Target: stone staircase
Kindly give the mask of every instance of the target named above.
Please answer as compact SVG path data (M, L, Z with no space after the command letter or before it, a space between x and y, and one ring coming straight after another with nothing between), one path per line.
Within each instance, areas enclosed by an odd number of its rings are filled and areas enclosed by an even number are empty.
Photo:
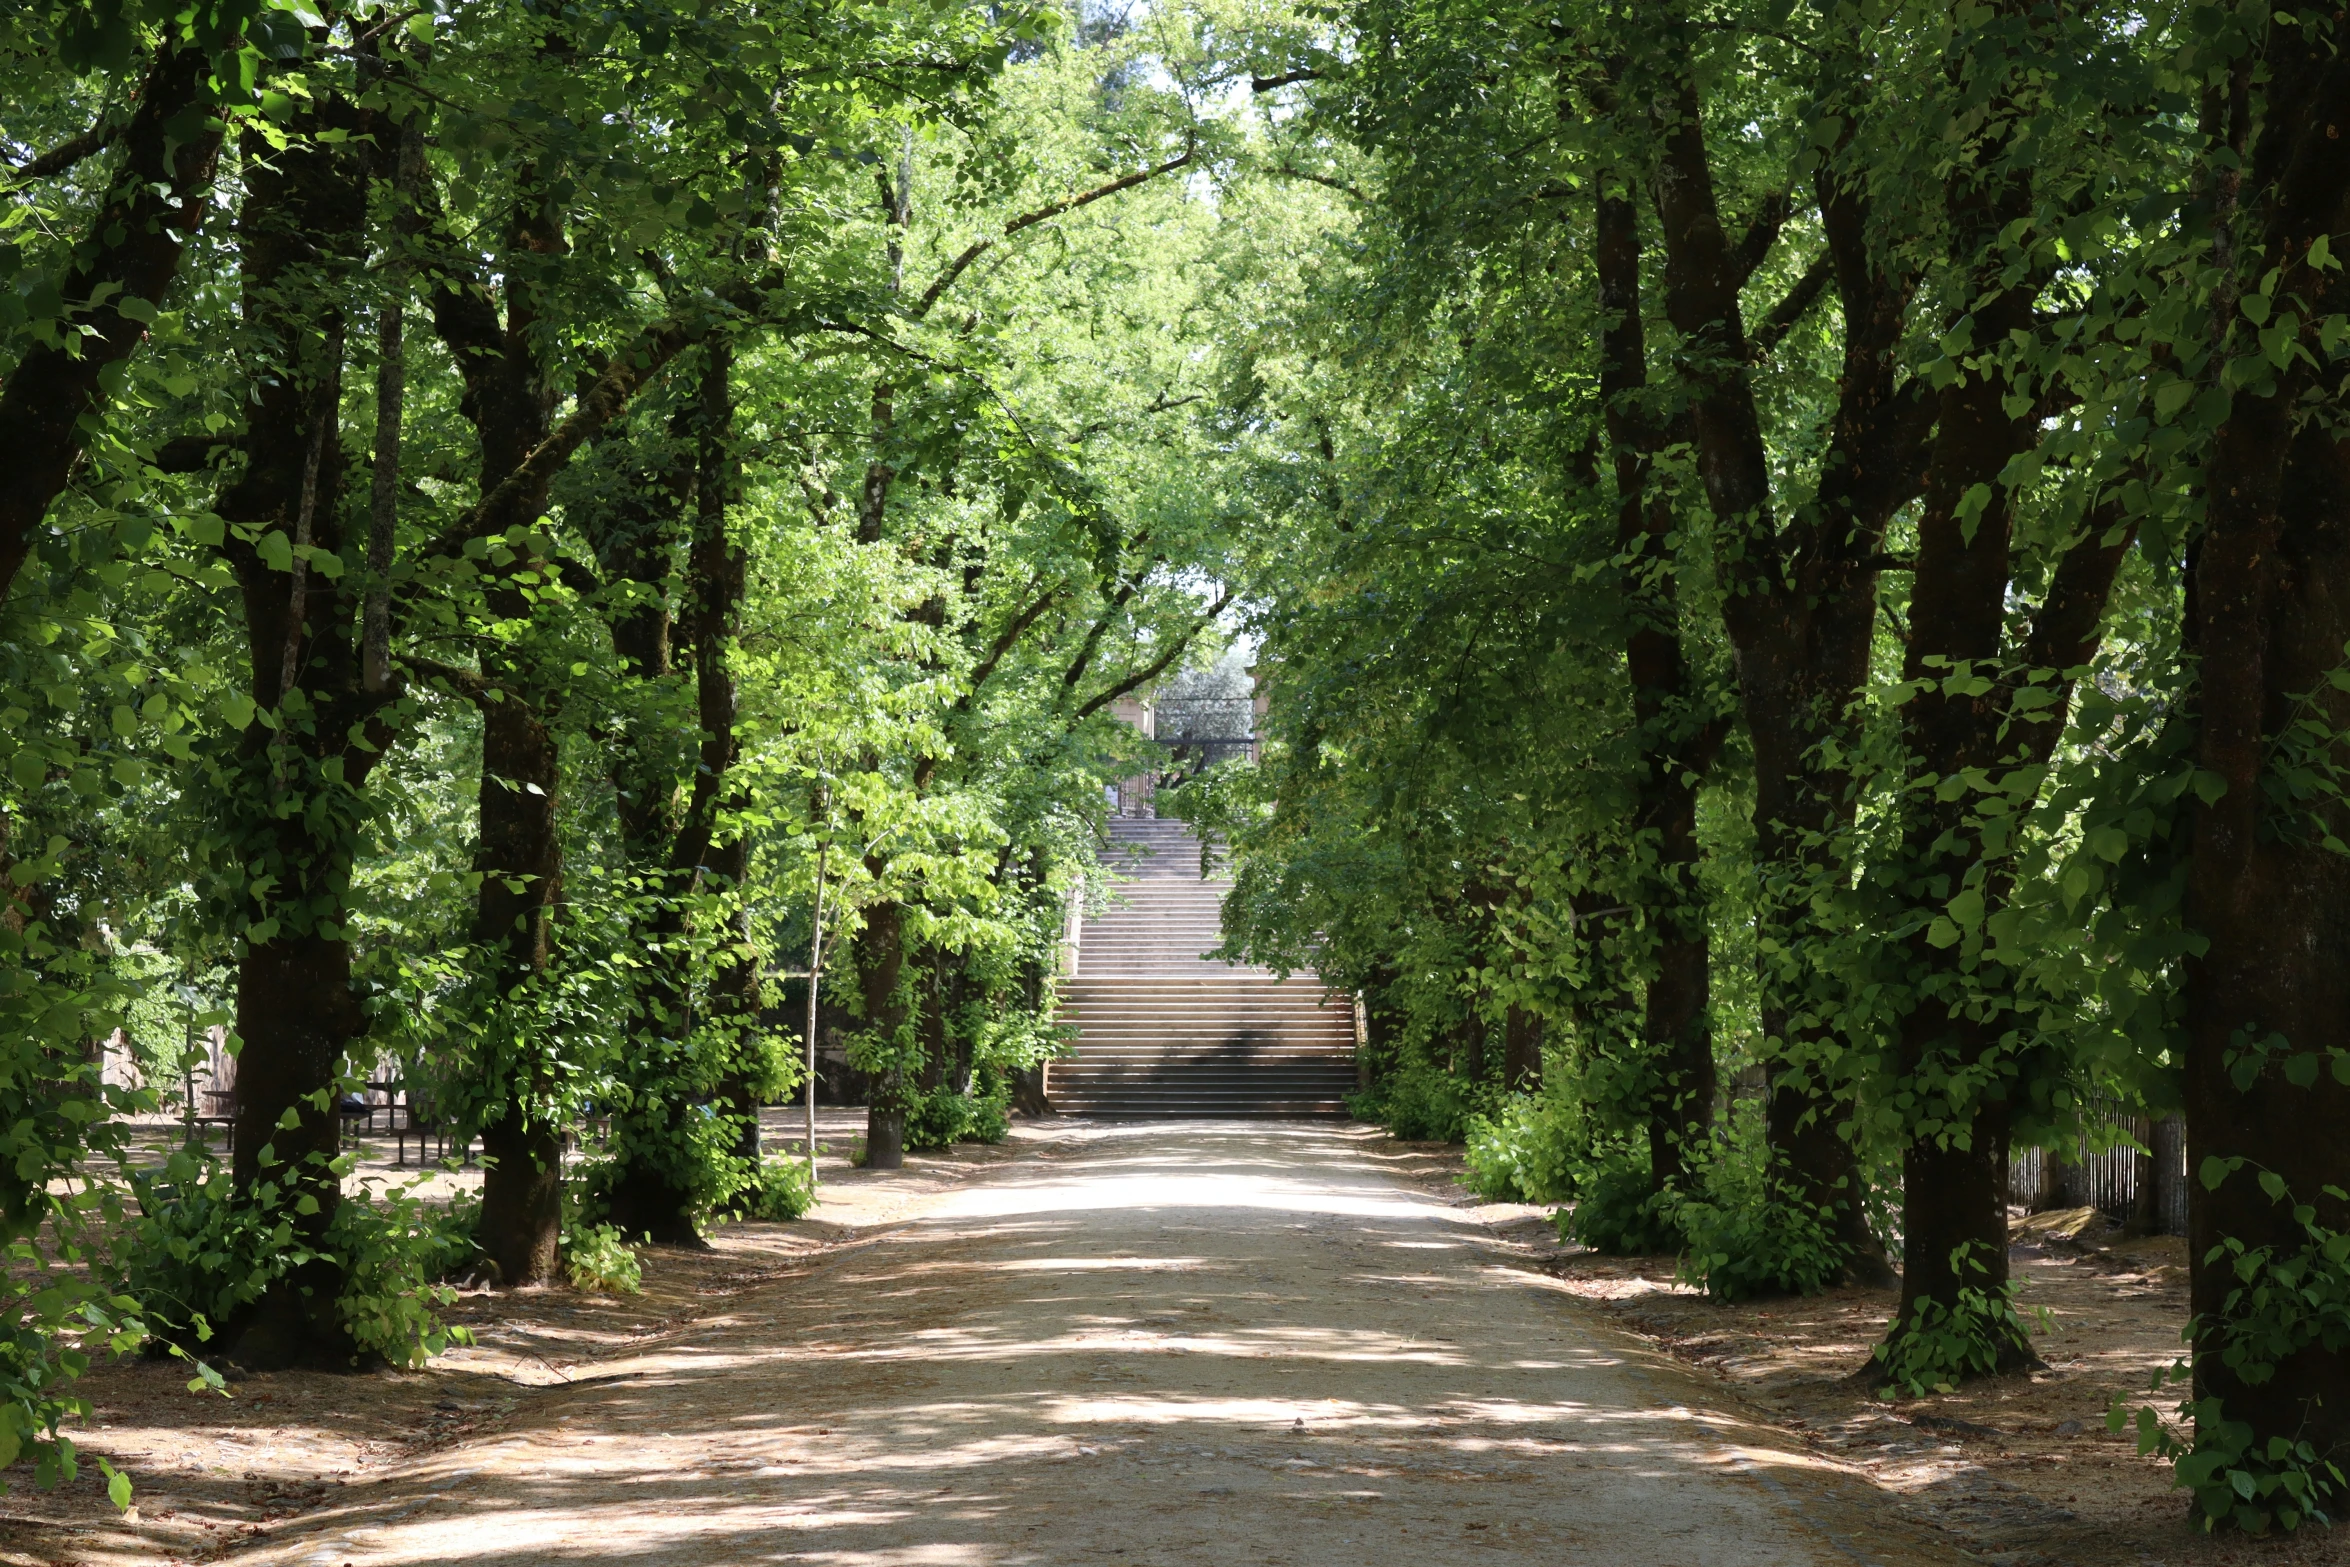
M1264 969L1208 961L1199 956L1220 941L1220 904L1229 883L1201 879L1200 844L1184 823L1172 819L1116 818L1107 863L1125 880L1112 886L1110 908L1081 927L1075 971L1062 985L1063 1020L1077 1026L1075 1053L1047 1067L1046 1098L1061 1112L1123 1116L1304 1116L1344 1114L1343 1096L1355 1088L1355 1034L1351 998L1326 996L1311 974L1280 981Z

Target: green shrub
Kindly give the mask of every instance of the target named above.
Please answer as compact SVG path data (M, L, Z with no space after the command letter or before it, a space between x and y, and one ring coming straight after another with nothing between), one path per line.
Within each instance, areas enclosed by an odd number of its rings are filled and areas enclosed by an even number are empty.
M966 1141L999 1143L1008 1135L1009 1125L1003 1093L961 1092L943 1084L933 1090L915 1092L906 1111L904 1145L907 1150L935 1150Z
M2012 1282L1994 1289L1960 1288L1955 1309L1930 1298L1916 1300L1908 1317L1873 1351L1884 1381L1879 1396L1890 1398L1903 1391L1914 1397L1953 1392L1960 1383L1976 1376L1989 1375L2020 1350L2027 1354L2030 1326L2016 1308ZM1953 1250L1954 1265L1960 1261L1972 1242Z
M1407 1061L1366 1095L1349 1096L1349 1111L1358 1119L1381 1123L1397 1138L1409 1141L1461 1142L1480 1107L1480 1088L1441 1068L1420 1061Z
M264 1295L283 1275L323 1254L338 1262L345 1278L337 1309L358 1353L412 1369L455 1342L470 1342L464 1329L445 1326L439 1313L456 1298L443 1280L466 1267L478 1254L472 1238L477 1212L470 1201L445 1210L422 1203L407 1185L352 1195L339 1203L318 1252L301 1240L274 1183L262 1183L242 1200L232 1200L229 1174L215 1162L182 1149L171 1156L162 1172L131 1177L140 1212L121 1256L122 1293L135 1300L162 1344L183 1349L210 1338L218 1324Z
M1681 1201L1674 1213L1687 1245L1678 1275L1720 1302L1766 1295L1817 1294L1839 1279L1849 1259L1848 1249L1836 1240L1831 1219L1787 1187L1771 1170L1759 1106L1742 1105L1713 1139L1696 1179L1696 1193Z
M163 1342L185 1348L210 1338L216 1326L242 1307L260 1299L273 1282L302 1258L290 1219L269 1207L232 1201L229 1171L184 1149L175 1151L160 1174L134 1173L130 1178L138 1209L121 1254L118 1285Z
M804 1157L765 1158L753 1183L731 1200L730 1207L734 1218L770 1222L783 1222L801 1218L816 1204L815 1181Z
M443 1323L440 1312L456 1300L455 1291L442 1280L467 1266L478 1253L472 1237L477 1211L472 1204L451 1210L436 1209L416 1199L411 1187L392 1187L378 1194L347 1198L338 1205L326 1238L328 1250L343 1263L346 1281L337 1308L359 1351L407 1369L421 1366L452 1343L471 1343L468 1329Z
M1589 1158L1591 1138L1587 1117L1577 1094L1547 1087L1542 1093L1507 1095L1491 1115L1474 1116L1468 1124L1465 1155L1471 1189L1490 1200L1535 1203L1561 1203L1575 1195L1577 1167Z
M1610 1255L1656 1255L1681 1251L1684 1240L1672 1214L1677 1201L1673 1193L1653 1193L1645 1140L1612 1140L1597 1146L1576 1179L1577 1198L1572 1206L1561 1210L1555 1221L1562 1238Z
M567 1278L575 1289L587 1292L636 1294L641 1292L642 1268L635 1249L628 1245L616 1225L597 1224L567 1229L561 1239L561 1256Z

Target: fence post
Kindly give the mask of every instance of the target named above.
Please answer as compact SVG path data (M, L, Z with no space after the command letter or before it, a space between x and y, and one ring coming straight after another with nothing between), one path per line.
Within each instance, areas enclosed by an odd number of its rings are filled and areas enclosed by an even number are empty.
M2173 1113L2154 1124L2152 1140L2154 1173L2157 1196L2157 1221L2164 1234L2186 1234L2188 1202L2186 1143L2183 1117Z

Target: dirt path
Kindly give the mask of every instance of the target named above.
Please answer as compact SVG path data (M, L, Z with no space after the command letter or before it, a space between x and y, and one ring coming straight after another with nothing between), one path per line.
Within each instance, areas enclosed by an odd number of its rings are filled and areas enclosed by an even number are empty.
M1197 1123L1049 1126L1023 1132L1016 1156L913 1203L809 1272L758 1286L647 1352L579 1369L579 1381L536 1393L482 1435L342 1490L271 1541L215 1558L250 1564L665 1563L1379 1563L1459 1560L1674 1564L1942 1563L1960 1558L1888 1521L1870 1492L1826 1461L1705 1400L1719 1395L1533 1272L1457 1209L1383 1170L1373 1136L1332 1126ZM881 1191L863 1184L839 1195L870 1212Z

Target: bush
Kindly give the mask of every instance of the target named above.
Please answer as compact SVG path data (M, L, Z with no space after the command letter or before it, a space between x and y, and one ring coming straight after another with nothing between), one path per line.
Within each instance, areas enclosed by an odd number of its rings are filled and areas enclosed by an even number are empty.
M271 1209L232 1201L229 1172L182 1149L172 1153L162 1173L130 1176L139 1211L122 1254L119 1285L162 1341L183 1348L211 1338L214 1328L241 1307L259 1300L274 1281L298 1261L291 1221Z
M1366 1095L1349 1096L1349 1110L1357 1119L1381 1123L1397 1138L1409 1141L1460 1142L1480 1108L1478 1087L1441 1068L1409 1060Z
M1679 1202L1675 1215L1687 1244L1678 1275L1720 1302L1763 1295L1819 1293L1840 1278L1850 1254L1835 1238L1830 1219L1784 1185L1771 1171L1759 1107L1748 1105L1735 1111L1728 1125L1718 1130L1697 1177L1697 1193Z
M796 1221L812 1209L816 1200L815 1183L808 1165L802 1157L764 1159L753 1182L729 1201L732 1218L772 1222Z
M641 1294L642 1269L636 1251L626 1243L618 1227L606 1223L567 1229L561 1239L561 1256L566 1275L575 1290L597 1293Z
M1586 1115L1577 1094L1547 1087L1544 1092L1506 1096L1492 1115L1472 1117L1467 1129L1466 1152L1470 1188L1490 1200L1535 1203L1561 1203L1575 1195L1577 1167L1588 1159L1591 1139Z
M216 1163L180 1149L158 1174L131 1177L140 1212L125 1249L120 1282L163 1344L183 1350L210 1338L217 1325L263 1296L279 1278L321 1255L298 1237L275 1185L265 1182L241 1202L232 1198L229 1174ZM439 1312L456 1298L443 1280L469 1265L478 1254L472 1237L477 1215L472 1203L437 1210L416 1199L410 1186L345 1197L323 1238L323 1253L339 1264L345 1278L337 1309L358 1353L412 1369L455 1342L470 1342L465 1329L444 1326Z
M1008 1135L1009 1125L1003 1093L961 1092L943 1084L935 1089L914 1093L906 1111L904 1145L908 1151L941 1149L963 1141L999 1143Z
M479 1254L472 1238L477 1212L473 1205L437 1211L416 1199L410 1187L393 1187L379 1194L344 1199L338 1206L326 1237L328 1249L345 1267L345 1284L337 1306L359 1352L413 1370L453 1343L471 1343L468 1330L443 1323L439 1312L456 1301L455 1291L442 1280L467 1266Z
M1613 1141L1596 1147L1576 1180L1577 1200L1554 1220L1562 1238L1610 1255L1654 1255L1681 1251L1684 1239L1674 1219L1675 1194L1652 1192L1645 1138Z

